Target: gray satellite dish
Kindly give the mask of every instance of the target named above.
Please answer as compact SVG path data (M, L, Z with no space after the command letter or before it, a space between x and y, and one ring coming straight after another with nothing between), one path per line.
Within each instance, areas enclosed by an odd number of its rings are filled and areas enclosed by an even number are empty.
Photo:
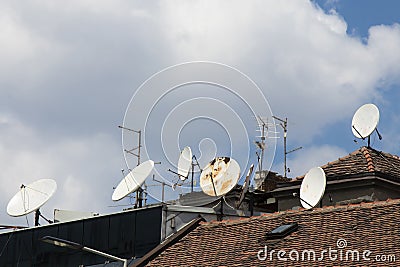
M182 151L178 161L178 176L179 176L181 180L185 180L188 176L192 163L192 152L190 147L188 146L186 146Z
M22 185L20 189L9 202L7 206L7 212L9 215L14 217L23 216L38 210L42 206L51 198L57 189L57 185L55 181L51 179L40 179L28 185Z
M132 192L137 191L154 168L154 162L151 160L149 160L144 162L136 167L129 173L124 177L115 189L112 196L112 201L116 201L120 200L125 197Z
M310 169L303 179L300 189L300 201L302 206L306 209L311 209L315 207L319 203L323 196L325 191L326 185L326 177L325 173L322 168L318 167Z
M243 201L246 193L247 193L249 186L250 182L250 178L254 168L254 164L250 164L252 165L250 167L244 183L242 187L241 196L240 194L239 200L236 205L236 208L239 208Z
M358 109L355 113L352 120L352 131L355 137L362 139L369 137L373 132L376 128L379 122L380 113L378 107L373 104L365 104Z
M240 166L235 160L228 157L217 157L208 164L203 170L200 176L200 185L204 193L210 196L222 196L229 192L237 183L240 176Z

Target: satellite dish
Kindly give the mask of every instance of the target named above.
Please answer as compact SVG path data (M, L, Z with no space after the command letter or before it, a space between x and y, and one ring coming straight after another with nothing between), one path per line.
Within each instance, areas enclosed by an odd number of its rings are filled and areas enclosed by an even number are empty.
M352 131L355 137L358 138L363 139L370 136L376 128L379 122L379 116L380 118L379 109L373 104L365 104L358 109L355 113L352 120Z
M241 196L240 194L239 201L237 203L236 207L239 208L243 201L246 193L247 193L249 187L250 181L250 177L252 173L254 168L254 164L250 164L252 165L250 167L244 183L242 187Z
M230 191L237 183L240 176L240 166L235 160L228 157L218 157L213 160L205 167L200 176L200 185L204 193L210 196L219 196L224 195Z
M182 151L178 161L178 176L179 176L181 180L185 180L188 176L192 163L192 152L190 147L188 146L186 146Z
M129 194L139 189L144 182L148 175L150 174L154 167L154 161L150 160L144 162L136 167L129 173L124 177L115 189L112 196L112 201L116 201L120 200Z
M322 168L318 167L310 169L304 178L300 188L300 201L302 206L306 209L310 209L315 207L319 202L323 196L325 191L326 185L326 178L325 173Z
M7 213L11 216L15 217L22 216L26 215L37 210L42 206L50 199L57 189L57 185L55 181L51 179L40 179L28 185L22 185L20 189L9 202L7 206Z

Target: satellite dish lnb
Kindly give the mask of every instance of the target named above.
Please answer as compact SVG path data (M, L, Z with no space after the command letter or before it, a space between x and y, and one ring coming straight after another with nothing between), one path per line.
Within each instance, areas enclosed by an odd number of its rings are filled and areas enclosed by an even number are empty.
M317 167L310 169L303 179L300 189L300 201L302 206L306 209L311 209L315 207L319 203L323 196L325 192L326 184L326 177L325 173L321 167Z
M228 157L218 157L213 160L205 167L200 176L200 185L204 193L210 196L223 196L235 187L240 177L240 166L235 160Z
M7 206L7 212L9 215L14 217L23 216L38 210L42 206L51 198L57 189L57 185L55 181L51 179L40 179L28 185L22 185L20 189L13 197L9 202Z
M154 161L149 160L144 162L136 167L124 177L115 189L112 196L112 201L116 201L120 200L125 197L132 192L137 191L154 168Z
M364 139L368 137L373 133L377 126L379 122L380 115L379 110L374 104L365 104L358 109L355 113L352 120L352 132L356 138Z
M178 176L179 176L181 180L185 180L188 177L189 171L192 165L192 152L190 147L188 146L186 146L182 151L178 161Z

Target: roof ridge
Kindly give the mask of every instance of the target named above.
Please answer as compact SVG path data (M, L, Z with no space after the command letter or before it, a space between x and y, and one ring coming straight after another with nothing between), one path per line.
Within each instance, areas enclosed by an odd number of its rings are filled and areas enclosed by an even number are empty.
M342 157L340 157L336 160L330 161L325 164L320 166L323 169L330 166L345 160L360 153L362 154L362 149L367 147L364 146ZM303 174L303 175L295 177L293 180L300 180L304 178L305 176L305 174Z
M369 148L371 147L367 147L363 146L360 150L362 153L367 162L367 166L368 172L375 172L375 166L372 155L370 153Z
M301 207L299 210L288 210L271 213L266 213L256 216L246 218L234 219L230 219L219 221L214 220L206 222L201 222L200 225L208 227L217 227L223 225L227 225L247 223L254 220L271 219L276 218L280 216L291 215L298 215L304 212L313 213L323 213L340 211L344 210L365 209L393 205L400 205L400 199L392 199L388 198L387 200L370 202L363 202L356 204L347 204L332 206L326 206L322 208L315 208L311 210L307 210Z

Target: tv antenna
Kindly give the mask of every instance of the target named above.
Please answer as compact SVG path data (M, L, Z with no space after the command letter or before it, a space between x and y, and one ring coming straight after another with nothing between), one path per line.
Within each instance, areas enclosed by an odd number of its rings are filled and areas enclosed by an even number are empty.
M133 134L137 134L138 138L138 142L137 146L133 147L134 148L128 149L124 148L124 152L126 153L134 156L137 157L137 165L135 166L139 166L141 162L141 146L142 148L141 141L141 134L142 134L141 130L136 130L132 129L122 126L118 126L120 129L125 130L132 133ZM136 193L136 207L138 203L137 203L138 201L140 206L141 206L141 202L143 199L143 190L137 190ZM143 186L146 187L146 185Z
M144 184L145 180L154 168L154 161L148 160L139 165L129 172L121 181L115 189L112 196L112 201L118 201L122 199L128 195L133 192L142 191L141 186ZM136 206L142 207L142 201L141 203L142 198L136 198Z
M322 198L325 192L326 184L326 177L325 173L321 167L314 167L308 171L303 180L300 189L300 194L299 198L302 206L306 209L311 209L318 205ZM297 193L294 193L294 196L298 196Z
M51 198L57 189L57 185L55 181L51 179L40 179L28 185L22 184L19 191L17 192L9 202L7 206L7 212L10 216L17 217L26 215L30 213L35 212L35 226L39 226L39 217L41 217L49 223L53 223L41 214L39 209Z
M189 173L191 169L191 192L193 192L194 186L194 167L196 166L198 167L200 171L202 171L196 157L192 152L190 147L186 146L181 152L180 156L178 160L178 171L176 172L170 169L167 170L177 175L182 182L188 179ZM179 179L174 185L173 189L174 188L178 185L179 181Z
M275 136L271 137L269 136L269 132L271 132L269 129L272 126L274 126L274 124L268 122L268 118L260 117L262 116L257 115L256 118L258 126L257 131L261 132L260 133L260 136L256 136L260 138L260 141L256 141L254 142L257 147L257 148L261 150L261 156L257 151L258 163L260 173L263 169L262 165L263 165L264 156L266 147L266 139L269 138L280 138ZM278 132L272 132L276 134Z
M126 130L133 133L138 135L138 145L131 149L124 149L125 152L134 156L137 157L137 167L140 163L140 161L141 155L140 157L141 151L141 146L142 148L141 141L141 130L137 130L131 129L123 126L119 126L117 127L123 130ZM134 152L137 151L136 153Z
M164 180L161 181L156 179L154 173L153 176L153 181L154 181L161 184L162 188L162 193L161 202L164 203L166 202L164 202L165 196L165 186L167 186L173 188L173 186L172 186L164 181Z
M223 201L225 201L225 195L234 188L238 181L240 177L240 166L235 160L228 157L218 157L214 159L205 167L200 176L200 185L204 193L210 196L220 197L220 215L218 216L218 220L222 220L223 216Z
M288 170L287 163L287 155L298 150L302 149L303 147L300 146L300 147L287 151L287 132L288 120L287 116L284 120L278 117L274 116L271 116L275 119L281 122L278 124L281 126L284 132L283 138L284 146L284 177L287 178L287 173L289 169Z
M357 138L364 140L368 137L368 147L370 147L370 137L373 132L376 131L380 141L382 138L377 128L379 121L380 115L378 107L373 104L365 104L357 110L353 116L352 123L352 129L353 135Z

